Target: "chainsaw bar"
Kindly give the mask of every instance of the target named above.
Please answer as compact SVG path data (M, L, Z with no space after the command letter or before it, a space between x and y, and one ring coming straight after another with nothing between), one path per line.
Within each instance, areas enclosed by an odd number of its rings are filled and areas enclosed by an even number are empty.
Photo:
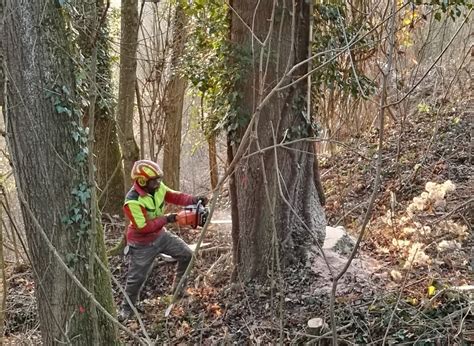
M210 223L213 224L232 224L232 220L211 220Z

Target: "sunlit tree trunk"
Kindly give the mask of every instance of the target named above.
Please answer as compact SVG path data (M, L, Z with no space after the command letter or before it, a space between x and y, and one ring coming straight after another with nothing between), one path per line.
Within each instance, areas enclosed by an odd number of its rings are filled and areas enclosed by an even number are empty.
M208 145L209 151L208 149L209 161L210 179L211 181L211 188L214 189L216 188L218 181L218 174L217 155L216 136L217 135L213 134L208 138Z
M187 83L186 79L181 76L179 72L179 60L184 50L186 35L186 16L181 5L178 3L176 7L173 29L172 57L171 62L172 75L171 79L168 83L166 91L166 98L164 107L166 116L165 123L165 140L163 158L164 179L167 185L174 189L179 190L180 165L181 147L181 135L184 97Z
M120 54L119 96L118 96L117 119L119 140L123 158L124 173L127 178L135 161L139 159L139 150L134 137L134 133L133 129L134 125L133 121L136 77L137 62L136 57L137 49L138 27L138 0L121 0L121 31ZM125 179L124 192L129 189L131 182L131 178Z
M50 247L55 248L65 264L73 271L77 278L94 296L109 313L114 313L111 285L106 273L96 265L94 274L89 270L92 256L96 254L105 262L105 249L101 229L91 233L91 191L96 187L91 185L88 177L87 150L87 134L82 125L80 106L76 85L76 73L71 41L63 15L68 10L57 3L45 0L30 1L5 0L5 27L3 40L5 47L6 66L9 72L6 112L7 140L12 159L31 260L35 270L35 283L41 332L44 344L107 345L116 344L116 331L113 324L106 320L102 314L95 319L91 313L91 299L75 284ZM92 255L91 248L96 250Z
M235 171L231 183L234 259L238 276L242 279L265 279L278 258L282 263L305 260L308 248L316 238L321 241L324 237L325 219L318 197L314 176L315 151L312 142L300 141L285 148L272 149L259 154L243 158ZM259 104L283 77L285 86L307 72L306 64L295 70L291 77L285 78L285 71L304 59L308 56L309 9L306 1L298 0L294 9L293 1L263 2L246 1L233 1L234 10L231 21L231 41L245 56L250 62L242 71L235 90L241 98L235 108L240 110L237 121L256 113L257 118L249 147L245 154L250 155L259 150L290 139L300 139L310 136L311 126L306 115L307 85L305 79L273 94L261 109ZM231 159L236 154L236 144L241 142L245 128L239 128L235 136L231 135L232 146L229 155ZM260 42L266 42L265 48L251 35L250 26Z

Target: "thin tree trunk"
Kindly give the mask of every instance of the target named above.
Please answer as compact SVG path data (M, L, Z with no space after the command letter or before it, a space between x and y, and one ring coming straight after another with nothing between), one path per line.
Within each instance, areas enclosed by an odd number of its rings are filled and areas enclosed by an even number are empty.
M135 95L137 102L137 108L139 116L140 142L140 158L142 159L144 158L145 148L145 116L143 113L140 92L139 87L137 82L135 85Z
M0 344L3 344L4 330L4 325L6 306L6 301L8 289L7 287L7 283L5 275L5 267L3 247L3 226L2 228L3 223L0 223ZM0 205L0 219L3 219L3 209Z
M3 40L0 39L0 107L2 107L2 113L3 111L5 96L5 83L4 62L4 53ZM4 27L4 0L0 0L0 37L4 37L3 33Z
M12 218L9 218L9 222L12 230L11 235L11 240L13 244L13 246L15 257L15 266L19 266L21 263L22 256L21 255L19 247L18 249L17 236L15 231L13 231L16 227ZM7 191L6 191L4 186L1 186L1 193L4 195L4 199L3 204L7 210L11 210L8 199ZM7 238L10 238L8 234L7 227L5 227Z
M6 110L7 140L12 158L17 187L21 198L21 205L31 259L36 270L35 281L41 332L44 344L48 345L60 343L83 345L108 345L117 343L115 326L103 318L91 319L90 298L73 281L53 254L49 245L52 244L83 285L87 287L94 281L95 297L109 313L114 313L111 287L107 274L95 266L94 276L89 270L92 242L96 242L96 253L101 257L105 256L103 235L98 228L95 236L90 230L91 222L91 189L96 188L88 183L87 148L87 135L83 128L76 87L71 38L68 34L63 13L68 10L48 0L27 1L6 0L6 11L4 39L7 66L9 73ZM95 329L98 333L90 333Z
M121 5L121 31L120 54L120 65L119 88L117 119L119 140L123 158L124 174L128 175L131 171L134 162L139 159L139 150L134 135L133 127L134 103L136 76L137 62L136 58L138 33L138 0L122 0ZM123 191L128 191L131 183L131 178L125 179Z
M172 58L171 62L172 76L166 89L166 98L164 107L165 111L165 140L163 158L164 179L167 185L173 189L179 190L180 165L181 147L181 135L184 97L187 83L186 79L180 76L179 69L179 60L184 50L186 38L186 25L187 19L182 6L178 3L176 7L173 30Z
M218 175L217 154L216 138L215 134L213 134L208 138L209 158L209 165L210 173L211 187L214 191L218 183Z

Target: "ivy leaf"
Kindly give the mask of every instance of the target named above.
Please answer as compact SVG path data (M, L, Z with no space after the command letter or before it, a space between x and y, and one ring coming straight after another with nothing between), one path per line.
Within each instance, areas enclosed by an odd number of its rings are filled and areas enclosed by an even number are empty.
M75 141L77 142L79 140L80 136L79 132L73 132L72 135Z
M70 216L63 216L61 220L63 224L68 225L72 224L72 222L69 217Z
M441 13L439 12L438 11L435 15L435 19L438 21L442 20L441 19Z
M66 85L63 85L62 88L63 93L66 95L70 95L70 91ZM64 4L65 0L59 0L59 1L61 5Z
M69 108L65 107L60 104L57 104L55 107L58 114L66 113L69 116L73 115L72 114L71 110Z

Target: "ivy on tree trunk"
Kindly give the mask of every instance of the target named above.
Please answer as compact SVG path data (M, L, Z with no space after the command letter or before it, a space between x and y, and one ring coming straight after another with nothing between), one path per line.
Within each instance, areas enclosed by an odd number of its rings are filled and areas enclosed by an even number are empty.
M83 128L77 84L72 33L66 24L67 5L44 0L26 1L6 0L5 5L6 15L4 37L6 64L9 71L6 108L7 140L12 159L32 264L35 268L35 281L41 332L44 344L48 345L60 342L82 345L115 344L117 340L115 327L100 314L98 319L91 317L90 299L73 281L66 272L64 262L73 271L79 281L93 293L95 298L109 313L114 314L111 285L106 273L96 266L93 274L88 268L95 253L105 260L103 235L99 227L95 235L90 230L92 220L91 209L91 188L88 178L88 168L87 131ZM53 255L53 246L62 258L63 264ZM96 243L94 255L90 252L92 242Z

